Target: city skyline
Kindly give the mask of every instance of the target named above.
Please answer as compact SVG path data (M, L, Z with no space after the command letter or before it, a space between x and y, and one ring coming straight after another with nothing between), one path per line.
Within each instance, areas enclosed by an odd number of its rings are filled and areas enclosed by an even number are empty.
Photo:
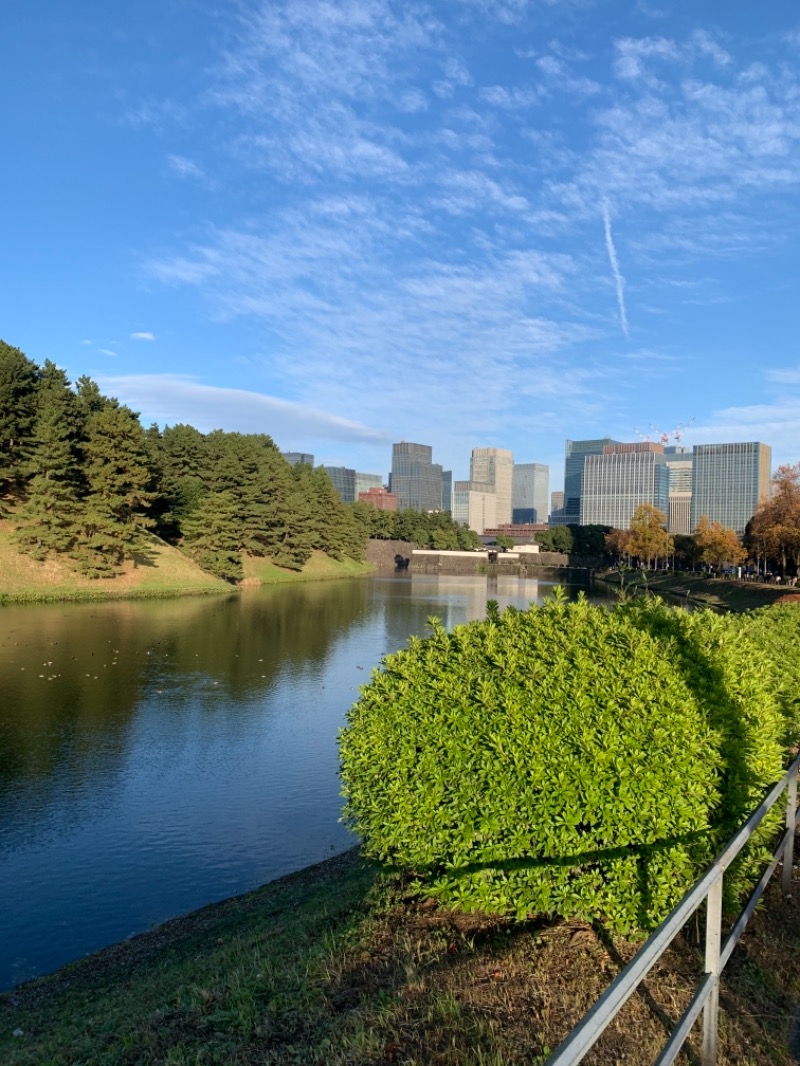
M688 8L611 0L423 0L408 7L391 0L176 0L66 6L54 0L30 0L6 19L6 106L0 109L0 133L13 163L0 176L5 212L2 337L39 363L52 358L74 380L85 374L151 422L270 434L281 450L307 452L323 465L384 473L392 441L427 440L443 468L465 478L463 458L476 443L549 466L553 485L563 482L563 437L634 439L634 426L657 435L691 422L691 442L770 440L774 466L800 460L800 366L796 316L800 175L800 16L794 4L729 5L703 0Z

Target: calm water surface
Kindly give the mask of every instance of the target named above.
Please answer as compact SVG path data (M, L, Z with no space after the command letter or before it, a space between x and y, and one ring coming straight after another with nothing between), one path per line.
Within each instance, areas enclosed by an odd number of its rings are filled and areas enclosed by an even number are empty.
M235 894L348 848L356 841L341 824L336 739L346 711L383 655L403 646L410 634L423 634L429 615L440 616L448 628L484 615L487 598L524 607L545 597L553 586L532 579L406 576L251 590L227 599L15 607L0 609L0 990L199 906Z

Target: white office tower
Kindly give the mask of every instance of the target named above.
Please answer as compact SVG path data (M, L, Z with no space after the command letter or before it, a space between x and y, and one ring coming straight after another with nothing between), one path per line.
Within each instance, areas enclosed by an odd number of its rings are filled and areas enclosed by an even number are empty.
M496 497L496 522L498 526L510 524L512 519L513 469L513 452L496 448L474 448L472 452L470 466L470 482L490 485Z

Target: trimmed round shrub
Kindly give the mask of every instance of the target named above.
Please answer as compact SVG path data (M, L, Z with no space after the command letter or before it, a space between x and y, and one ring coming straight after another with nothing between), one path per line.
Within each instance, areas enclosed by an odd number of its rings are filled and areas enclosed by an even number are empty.
M782 716L768 678L744 633L707 611L693 616L655 601L635 602L615 611L559 598L525 612L511 609L448 632L434 619L430 636L385 659L349 713L340 741L346 819L361 836L367 855L417 872L419 889L448 905L522 917L535 913L600 919L621 932L651 927L664 917L751 808L753 796L782 773Z
M800 595L789 595L778 600L775 604L737 616L738 622L743 631L758 648L760 656L768 660L774 672L774 685L787 722L787 744L797 744L800 740Z

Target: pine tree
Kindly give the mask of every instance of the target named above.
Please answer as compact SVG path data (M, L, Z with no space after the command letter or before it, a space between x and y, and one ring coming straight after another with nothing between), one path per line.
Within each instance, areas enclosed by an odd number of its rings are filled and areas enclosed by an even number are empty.
M90 415L87 424L87 438L84 448L87 491L81 522L80 540L76 547L76 559L85 572L99 575L114 573L139 542L141 529L153 523L146 513L154 499L149 487L152 479L142 427L133 412L114 401L109 401Z
M61 553L68 552L74 545L81 506L79 499L82 480L78 452L80 434L76 400L65 373L48 360L44 366L36 393L37 417L31 440L31 454L25 468L29 476L26 488L26 500L19 512L15 539L20 549L42 561L50 551Z
M232 491L208 492L202 499L192 514L186 518L184 529L184 547L187 553L205 570L234 583L243 577L242 557L239 546L241 538L237 499Z
M27 358L20 350L0 341L0 514L7 512L9 502L17 497L22 480L25 465L30 453L32 435L36 419L36 387L40 372L38 366Z

